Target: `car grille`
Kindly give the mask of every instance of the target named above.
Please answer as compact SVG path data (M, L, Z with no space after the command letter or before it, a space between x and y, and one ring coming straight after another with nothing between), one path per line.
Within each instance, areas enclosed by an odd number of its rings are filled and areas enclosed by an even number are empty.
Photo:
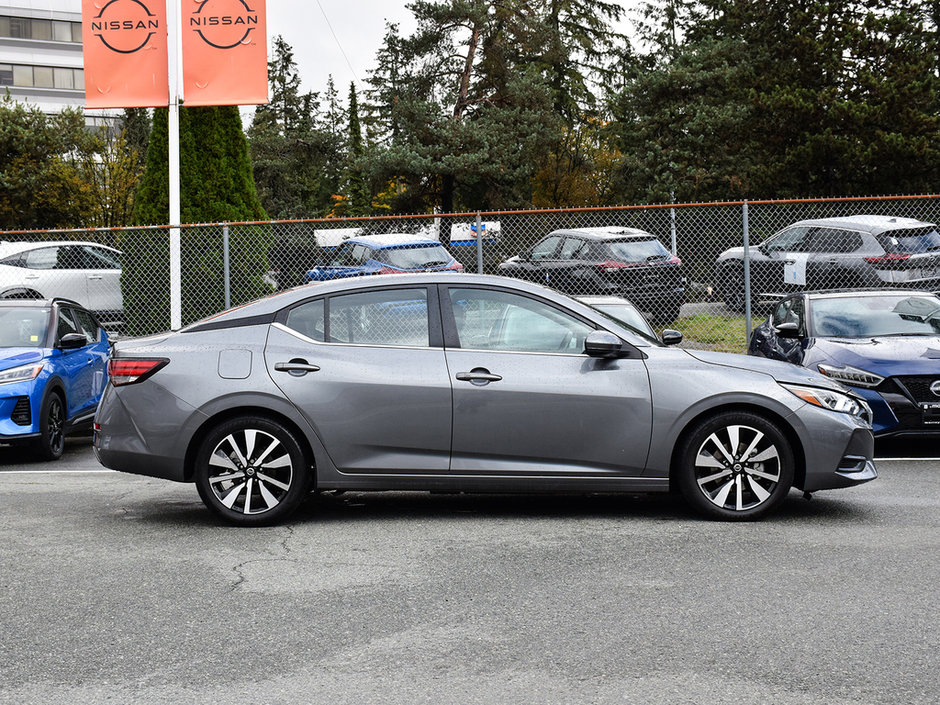
M16 425L27 426L31 424L31 410L28 396L22 396L17 399L16 404L11 415L11 419Z
M940 395L934 394L930 389L931 384L940 380L940 375L932 375L928 376L900 376L894 378L898 385L913 399L917 402L922 403L932 402L936 403L940 402Z

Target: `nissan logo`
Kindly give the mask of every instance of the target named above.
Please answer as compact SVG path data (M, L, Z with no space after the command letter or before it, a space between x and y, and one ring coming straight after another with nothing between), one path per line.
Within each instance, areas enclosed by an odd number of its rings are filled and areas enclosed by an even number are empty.
M940 397L940 379L939 379L932 382L929 388L932 393L936 396Z

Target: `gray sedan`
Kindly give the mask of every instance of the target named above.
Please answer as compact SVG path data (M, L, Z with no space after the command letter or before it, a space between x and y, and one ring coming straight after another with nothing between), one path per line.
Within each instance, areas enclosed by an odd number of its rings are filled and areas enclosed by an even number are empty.
M699 513L715 519L754 519L774 509L794 486L807 492L855 485L876 478L869 408L854 392L813 372L786 363L726 354L667 348L583 304L535 284L491 276L414 274L343 280L293 289L221 314L174 333L117 342L111 355L110 381L96 415L95 451L105 467L195 484L206 506L221 518L239 525L268 524L286 519L312 490L440 490L520 492L680 492Z

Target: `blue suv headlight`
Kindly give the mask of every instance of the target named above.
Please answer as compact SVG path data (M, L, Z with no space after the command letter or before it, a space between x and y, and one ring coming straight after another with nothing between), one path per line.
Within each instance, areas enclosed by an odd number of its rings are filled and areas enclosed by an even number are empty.
M34 363L13 368L0 372L0 384L28 381L36 378L43 368L43 363Z

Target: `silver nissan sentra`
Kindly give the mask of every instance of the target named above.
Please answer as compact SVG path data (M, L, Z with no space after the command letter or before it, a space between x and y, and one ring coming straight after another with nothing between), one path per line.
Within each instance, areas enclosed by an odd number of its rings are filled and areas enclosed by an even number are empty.
M286 519L312 490L441 490L519 492L679 492L699 513L714 519L755 519L783 502L792 486L808 492L856 485L876 478L869 407L850 390L811 371L786 363L737 355L671 348L589 307L538 285L488 275L411 274L348 279L292 289L226 312L172 333L117 342L109 364L109 382L96 415L94 448L101 463L113 469L195 484L203 501L218 516L237 525L266 525Z

